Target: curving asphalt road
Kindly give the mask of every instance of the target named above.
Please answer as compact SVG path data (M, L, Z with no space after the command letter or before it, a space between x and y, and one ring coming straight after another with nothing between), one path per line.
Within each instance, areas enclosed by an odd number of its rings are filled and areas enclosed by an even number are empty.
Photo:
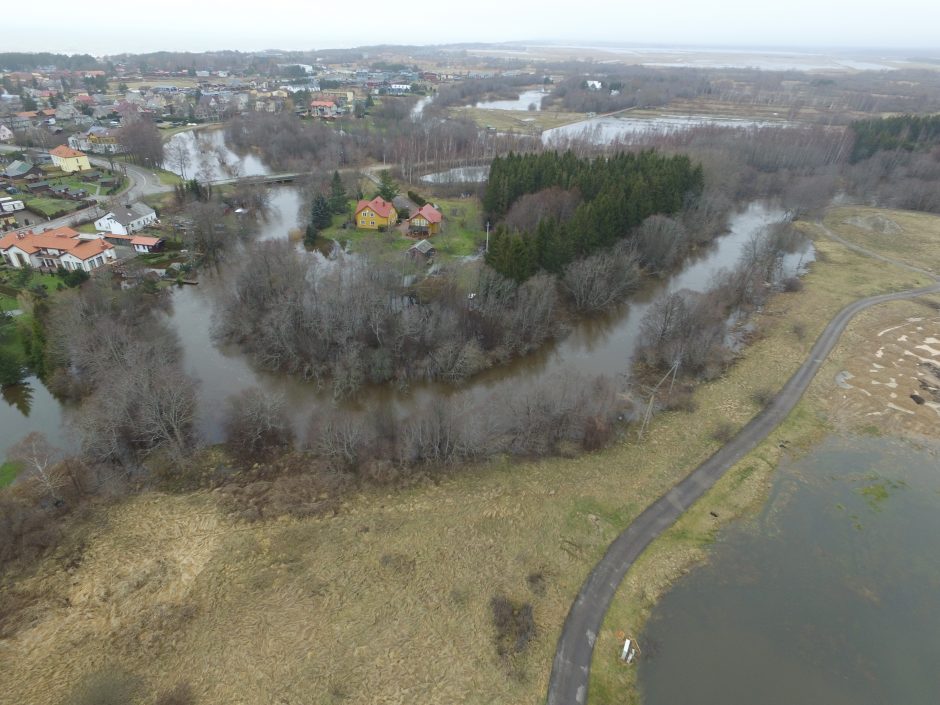
M800 399L851 319L861 311L875 305L940 292L940 282L923 288L865 298L848 305L831 320L810 351L808 358L792 376L772 401L725 445L636 518L613 542L582 586L568 614L557 646L548 688L547 705L582 705L586 703L593 646L613 597L629 568L649 544L668 528L730 468L760 443L784 420Z

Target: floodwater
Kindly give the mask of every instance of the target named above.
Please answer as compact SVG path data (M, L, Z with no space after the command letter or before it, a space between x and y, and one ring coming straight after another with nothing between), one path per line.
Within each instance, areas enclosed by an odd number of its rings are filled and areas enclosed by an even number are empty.
M541 101L547 94L541 90L522 91L516 99L510 99L486 101L479 102L475 104L474 108L493 110L504 110L525 111L530 110L530 106L535 105L534 111L541 111Z
M587 374L617 376L627 371L635 346L640 323L651 301L662 291L705 290L718 269L734 265L744 244L761 228L784 217L782 211L754 204L733 216L730 231L709 248L688 259L683 268L663 281L652 283L629 303L607 315L577 323L565 338L523 358L481 374L459 388L435 383L414 383L405 391L386 386L365 388L355 400L342 405L358 408L381 405L397 416L407 415L438 397L460 391L479 397L528 388L548 378L575 370ZM203 273L198 287L185 287L175 292L170 322L181 338L185 369L200 381L200 435L207 441L221 440L225 398L255 384L283 395L299 435L313 412L328 412L336 406L328 390L283 374L257 371L239 350L217 345L212 337L212 315L225 293L225 280ZM808 245L806 250L786 256L784 267L788 272L802 270L814 257ZM286 213L273 225L262 228L262 237L284 237L295 222ZM290 213L296 213L301 198L296 193L274 200ZM323 259L319 254L309 253L310 257Z
M734 266L744 244L760 229L783 218L782 210L756 203L732 216L728 233L687 259L682 268L662 280L652 281L628 303L605 315L580 321L560 341L545 346L538 352L483 373L462 387L416 382L404 391L385 386L366 389L350 404L361 408L380 404L395 415L405 415L443 395L463 390L476 397L526 389L544 379L577 371L589 375L619 376L627 371L635 346L641 320L652 300L662 291L705 290L717 269ZM207 443L221 440L225 400L231 395L250 386L260 386L283 394L300 436L314 410L328 412L336 406L328 390L286 375L257 370L239 350L218 345L212 335L213 315L226 295L227 278L223 272L201 271L198 285L175 289L169 321L180 337L186 370L199 382L199 437ZM29 382L33 390L30 405L0 402L0 455L27 432L40 431L66 449L76 444L69 432L69 414L37 379ZM301 223L302 194L294 186L272 188L270 206L258 236L263 239L287 238L289 231ZM814 257L810 244L806 251L787 256L785 268L792 272L806 265ZM223 135L219 130L198 137L192 132L177 136L198 144L219 145ZM251 173L254 156L242 157L242 173ZM319 259L321 266L326 264L319 252L302 255ZM233 153L213 149L212 153L222 158Z
M489 166L471 166L469 167L456 167L445 171L424 175L419 178L423 183L439 184L470 183L480 183L487 180L489 172Z
M735 128L779 127L788 125L787 121L763 121L738 118L723 118L711 116L681 115L664 115L650 118L638 118L607 116L592 118L542 131L543 144L550 145L561 140L581 138L598 144L609 142L618 139L628 141L632 138L648 137L653 134L665 134L684 131L695 127L712 126Z
M178 133L168 140L165 151L166 158L164 168L187 178L198 178L203 181L221 180L243 176L257 176L271 174L270 170L259 157L251 153L237 154L225 143L224 129L201 129ZM181 145L185 154L185 164L181 167L176 156Z
M936 542L940 528L940 445L922 446L885 438L831 437L806 456L784 462L775 477L770 498L760 516L722 531L709 563L686 576L659 602L640 641L639 683L645 705L671 705L694 702L698 705L792 705L796 703L835 705L936 705L940 700L940 563Z

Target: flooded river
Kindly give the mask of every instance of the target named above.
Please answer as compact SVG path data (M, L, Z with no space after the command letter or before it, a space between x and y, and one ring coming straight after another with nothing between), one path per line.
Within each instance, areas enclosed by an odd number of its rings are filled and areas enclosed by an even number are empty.
M645 705L671 705L694 702L700 705L790 705L797 703L836 705L936 705L940 700L940 573L936 540L940 533L940 446L920 446L884 438L831 437L806 456L786 462L778 469L769 501L757 518L723 530L708 564L693 571L672 589L655 609L640 643L645 653L639 664L639 681Z
M731 217L729 232L687 260L682 268L667 278L650 282L631 302L606 315L576 323L566 337L531 355L479 375L459 389L475 395L502 393L532 385L549 377L574 370L586 374L621 375L628 369L641 320L651 300L663 291L704 290L717 269L734 265L744 244L761 228L784 217L782 211L756 203ZM225 399L240 390L257 385L283 394L301 438L311 414L318 410L327 412L335 406L329 391L282 374L258 371L240 351L217 345L212 336L213 315L225 293L226 277L201 272L199 285L173 289L173 307L168 321L180 337L186 370L199 381L199 437L206 442L221 441ZM74 447L76 441L68 434L70 413L34 377L28 384L29 404L0 401L0 455L27 432L40 430L62 447ZM382 405L402 416L442 395L453 394L456 388L437 384L415 384L405 391L384 387L364 390L354 403L361 406ZM272 190L269 212L259 232L258 238L287 238L289 230L298 226L303 199L297 188L285 186ZM175 137L199 149L205 139L215 154L234 155L230 150L218 150L223 136L219 130L202 133L183 133ZM795 268L812 260L812 250L788 256L787 268ZM241 162L244 174L257 167L251 155Z

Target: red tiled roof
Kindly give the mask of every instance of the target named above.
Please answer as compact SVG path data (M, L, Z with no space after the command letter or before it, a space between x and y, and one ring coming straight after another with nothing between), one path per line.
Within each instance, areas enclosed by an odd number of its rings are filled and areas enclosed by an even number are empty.
M79 240L79 233L69 227L61 227L40 233L31 233L23 234L11 233L0 240L0 250L5 250L15 246L31 255L41 249L54 249L69 253L79 259L84 261L114 247L101 239Z
M442 220L442 213L429 204L425 204L413 215L411 219L421 217L425 219L430 223L440 223Z
M364 208L368 207L381 217L386 218L390 216L391 212L394 207L392 203L386 201L380 197L377 197L370 201L361 200L358 204L355 212L357 216Z
M335 108L336 104L331 101L321 101L315 100L310 102L310 107L313 108L319 107L328 108Z
M161 240L161 238L150 237L144 236L136 236L131 239L131 245L142 245L151 247L157 245Z
M50 155L56 156L62 158L72 158L85 156L84 153L70 148L64 145L61 145L49 151Z

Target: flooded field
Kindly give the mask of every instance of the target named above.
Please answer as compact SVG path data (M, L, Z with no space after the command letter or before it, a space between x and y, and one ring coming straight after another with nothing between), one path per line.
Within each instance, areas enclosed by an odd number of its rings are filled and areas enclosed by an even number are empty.
M830 438L806 456L784 463L777 473L769 501L757 519L724 530L708 564L692 572L669 592L656 608L641 639L640 686L645 705L672 705L685 702L720 705L815 703L865 705L888 703L927 705L940 701L940 572L934 539L940 532L940 447L880 438L847 436Z

